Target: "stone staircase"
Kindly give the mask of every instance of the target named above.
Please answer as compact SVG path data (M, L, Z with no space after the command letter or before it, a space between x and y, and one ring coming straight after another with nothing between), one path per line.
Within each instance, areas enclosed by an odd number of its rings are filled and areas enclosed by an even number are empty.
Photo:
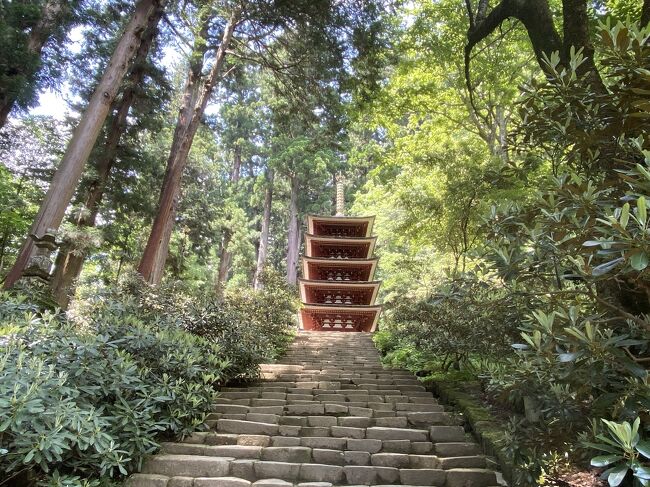
M224 388L208 420L211 431L196 433L181 443L163 443L162 452L146 460L141 473L132 475L126 482L127 487L250 487L330 487L334 485L403 485L461 487L485 487L497 485L496 473L486 468L486 459L478 446L408 371L383 368L369 334L333 332L300 333L286 355L278 364L262 365L263 378L257 385L245 388Z

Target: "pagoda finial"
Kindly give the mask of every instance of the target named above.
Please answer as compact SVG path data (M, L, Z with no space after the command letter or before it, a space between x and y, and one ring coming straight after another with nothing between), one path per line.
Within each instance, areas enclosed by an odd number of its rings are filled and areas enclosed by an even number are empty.
M345 202L344 189L345 179L340 171L335 177L336 185L336 212L335 216L344 216L345 206Z

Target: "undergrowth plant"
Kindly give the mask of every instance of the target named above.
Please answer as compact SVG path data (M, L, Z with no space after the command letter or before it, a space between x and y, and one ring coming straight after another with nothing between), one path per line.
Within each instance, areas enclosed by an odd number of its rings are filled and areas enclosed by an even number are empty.
M68 315L46 308L23 296L0 294L0 487L38 485L64 487L92 487L107 486L140 466L144 456L158 451L160 440L179 438L205 427L204 422L220 386L230 381L257 377L260 362L270 361L283 352L292 337L295 311L293 294L269 277L266 291L231 295L222 301L206 301L163 288L153 289L136 280L130 280L120 289L97 290L76 304Z
M616 487L622 484L626 478L632 477L635 486L650 486L650 442L641 438L639 432L640 421L638 417L632 424L628 422L615 422L602 419L603 423L607 426L607 435L599 433L596 437L599 443L587 443L586 446L608 454L597 456L591 459L591 465L598 467L604 467L608 469L603 472L602 477L607 480L610 487Z

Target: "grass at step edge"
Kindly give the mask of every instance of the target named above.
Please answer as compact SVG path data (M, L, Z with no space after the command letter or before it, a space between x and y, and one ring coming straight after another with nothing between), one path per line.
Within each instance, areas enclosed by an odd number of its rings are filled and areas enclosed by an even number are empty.
M472 433L480 443L486 454L495 458L506 481L512 482L514 465L505 451L499 444L504 438L505 424L499 420L475 397L460 387L456 381L447 380L431 377L427 377L421 382L444 403L454 406L465 418L471 429ZM467 386L468 382L464 382L463 386Z

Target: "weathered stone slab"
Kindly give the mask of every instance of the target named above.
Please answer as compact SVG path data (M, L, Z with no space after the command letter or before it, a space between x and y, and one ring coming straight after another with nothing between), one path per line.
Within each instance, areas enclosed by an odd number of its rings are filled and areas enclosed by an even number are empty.
M470 468L474 468L483 469L487 466L486 458L482 456L461 456L459 457L447 457L439 458L440 468L447 469Z
M340 450L330 449L313 449L312 454L313 462L321 464L344 465L344 452Z
M411 452L411 445L412 443L408 440L384 440L383 443L383 451L391 453L401 453L406 454Z
M367 428L371 426L372 419L368 417L364 417L349 416L345 417L338 417L338 426L344 427L361 428Z
M125 483L125 487L167 487L169 479L169 477L163 475L153 474L134 474L130 477L129 477Z
M437 456L431 455L409 455L410 469L441 469L440 462Z
M223 477L229 474L229 462L233 458L218 458L206 456L190 455L171 455L161 454L148 458L145 462L142 469L142 473L158 474L170 477L175 476L204 477Z
M253 487L293 487L293 483L285 481L281 479L263 479L257 481L253 483Z
M344 465L350 465L365 466L370 465L370 461L371 457L370 453L363 451L344 451L343 454Z
M243 434L255 434L272 436L278 434L279 429L278 425L248 421L221 419L217 421L217 431L226 433Z
M347 442L347 449L353 451L364 451L370 453L378 453L382 448L382 441L375 439L348 439Z
M447 443L436 443L434 446L435 454L441 457L450 457L471 456L480 454L481 450L478 444L465 442L449 442Z
M463 442L465 439L465 433L464 429L460 426L431 426L429 430L430 434L431 441L435 443L444 442Z
M344 477L343 471L343 467L335 465L315 464L311 464L305 463L300 466L300 479L304 481L313 482L328 482L333 484L337 484L341 483Z
M371 460L371 464L374 466L390 467L401 468L408 468L410 465L409 457L407 454L393 453L377 453L372 455Z
M473 487L484 487L496 485L496 476L493 471L482 469L452 469L446 471L447 479L446 487L463 487L470 485Z
M195 478L194 480L193 487L251 487L251 482L247 480L239 478L233 477L223 477L219 478Z
M256 477L260 479L265 478L280 478L289 481L294 481L299 478L300 468L300 464L281 462L262 461L255 463L254 468Z
M261 454L261 459L267 461L298 463L309 462L311 461L311 449L307 447L266 447Z
M427 441L428 441L428 431L424 430L393 428L374 427L366 429L366 437L370 439L391 440Z
M263 447L270 446L271 442L271 437L264 435L238 435L237 440L237 445L248 446L258 446Z
M346 446L347 440L343 438L323 437L303 437L300 441L302 446L306 446L311 448L334 449L343 450Z
M167 482L167 487L193 487L194 478L190 477L178 476L170 478L168 484Z
M364 428L360 428L337 426L332 426L330 429L331 435L335 437L339 437L357 439L361 439L365 438L366 434L366 430Z

